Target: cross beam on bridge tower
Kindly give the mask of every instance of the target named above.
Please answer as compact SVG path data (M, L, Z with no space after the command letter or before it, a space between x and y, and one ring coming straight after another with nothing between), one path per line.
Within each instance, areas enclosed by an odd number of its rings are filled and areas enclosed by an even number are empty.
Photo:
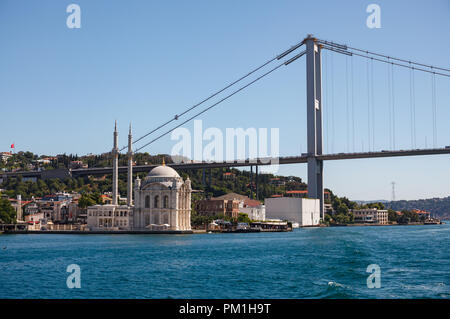
M308 197L318 199L320 204L320 215L323 220L324 217L324 202L323 179L323 160L318 158L318 155L322 155L322 146L323 142L322 133L322 92L321 69L321 47L310 34L305 40L306 48L306 66L307 96L307 137L308 157L307 161L308 171Z

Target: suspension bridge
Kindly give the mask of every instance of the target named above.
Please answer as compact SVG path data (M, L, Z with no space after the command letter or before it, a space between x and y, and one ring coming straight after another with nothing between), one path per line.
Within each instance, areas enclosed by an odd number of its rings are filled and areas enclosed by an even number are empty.
M248 87L279 69L287 66L306 55L306 68L307 152L297 156L288 156L276 158L252 158L218 162L203 161L198 163L193 161L170 165L176 169L203 169L250 166L253 175L253 167L256 167L256 194L258 198L258 167L275 163L282 164L308 163L308 197L319 199L321 203L321 217L324 211L323 161L408 156L450 154L450 146L438 147L436 78L450 78L450 69L387 55L316 38L309 34L305 39L265 62L261 65L179 114L175 115L148 133L132 141L133 145L158 132L151 140L140 146L135 148L134 152L138 152L159 140L173 131L214 108ZM325 55L328 60L325 69L325 84L326 90L324 95L322 77L323 71L322 50L346 56L345 74L346 86L346 152L334 153L335 124L327 112L334 112L333 101L334 85L328 83L330 73L334 72L332 56ZM347 59L352 57L366 59L367 101L367 145L368 151L364 151L364 144L361 152L355 152L356 148L353 62ZM375 150L375 120L374 63L386 64L387 68L388 114L388 149ZM431 109L432 147L418 148L416 124L416 81L415 74L420 72L431 76ZM397 141L397 121L395 87L396 81L395 74L396 68L409 70L410 74L410 149L399 149ZM72 176L100 175L111 174L112 167L86 168L67 171ZM254 79L239 87L212 104L183 120L186 115L252 76L256 76ZM43 178L44 172L30 171L26 172L3 172L3 178L20 175L27 177ZM132 166L135 172L145 172L151 170L155 165ZM259 75L260 71L276 62L275 66ZM118 168L119 173L125 173L128 167L124 166ZM177 124L161 133L159 131L175 122ZM324 152L324 138L326 142L325 147L328 152ZM124 146L120 152L128 147ZM324 114L326 119L324 124Z

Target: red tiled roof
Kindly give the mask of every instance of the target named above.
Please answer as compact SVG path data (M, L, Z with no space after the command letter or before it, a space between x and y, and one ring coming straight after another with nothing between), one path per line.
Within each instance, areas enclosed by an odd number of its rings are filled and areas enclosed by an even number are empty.
M431 214L431 213L426 211L415 209L412 210L412 211L418 214Z
M253 207L260 206L261 204L261 202L257 200L249 199L245 199L244 201L244 205L249 207Z

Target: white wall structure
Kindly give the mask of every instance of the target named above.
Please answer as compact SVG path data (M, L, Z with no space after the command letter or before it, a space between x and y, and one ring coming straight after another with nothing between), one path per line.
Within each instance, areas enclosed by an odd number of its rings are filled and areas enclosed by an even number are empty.
M90 230L129 230L133 229L133 212L132 208L126 205L101 205L89 206L87 209L87 224Z
M299 224L299 226L311 226L318 225L320 221L320 203L319 199L299 198L282 197L278 198L265 198L266 214L266 218L271 219L279 219L288 221Z
M246 213L251 220L258 221L265 221L266 217L265 205L243 207L243 205L239 208L240 212L245 213Z

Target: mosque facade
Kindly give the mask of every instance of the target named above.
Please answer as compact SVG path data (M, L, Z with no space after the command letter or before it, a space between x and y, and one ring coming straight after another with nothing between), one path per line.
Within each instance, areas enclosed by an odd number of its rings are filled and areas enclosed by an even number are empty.
M172 168L163 164L152 169L144 179L136 178L133 189L132 172L132 159L133 161L131 125L128 140L127 204L119 204L118 179L118 135L116 124L114 132L114 146L112 151L113 159L113 199L111 205L96 205L87 207L87 223L90 230L96 231L100 230L153 231L191 231L191 182L189 178L185 180Z

